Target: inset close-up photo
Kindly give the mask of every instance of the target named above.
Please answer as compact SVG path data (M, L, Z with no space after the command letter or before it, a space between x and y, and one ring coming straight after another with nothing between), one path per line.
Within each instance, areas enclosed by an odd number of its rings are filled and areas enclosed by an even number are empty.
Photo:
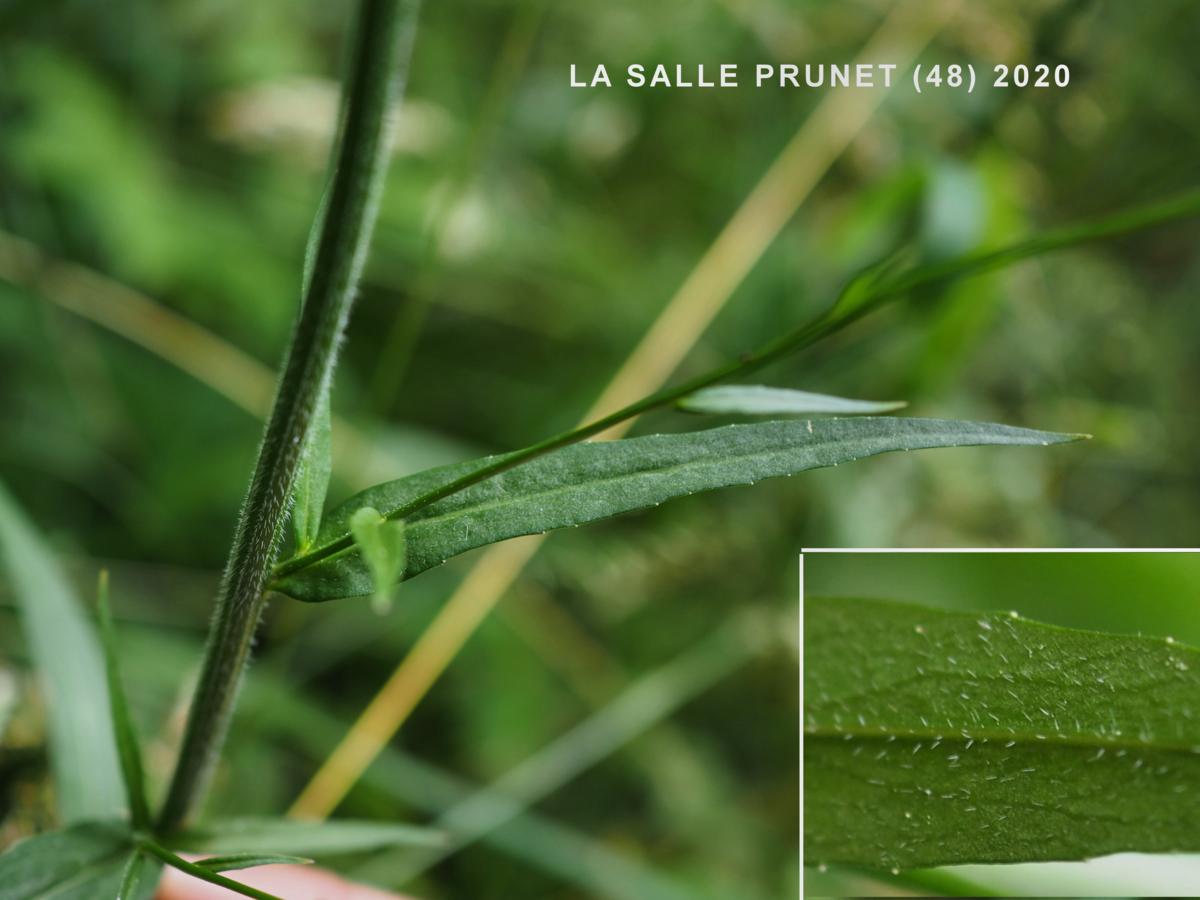
M1191 894L1200 880L1200 629L1195 598L1200 592L1200 553L838 553L805 554L803 616L803 833L806 892L824 896L1178 896Z

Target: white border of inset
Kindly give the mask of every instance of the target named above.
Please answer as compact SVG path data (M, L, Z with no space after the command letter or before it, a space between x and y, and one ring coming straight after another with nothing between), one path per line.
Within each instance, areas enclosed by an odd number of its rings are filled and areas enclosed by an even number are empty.
M804 730L805 726L804 713L804 583L805 550L801 550L798 556L798 634L797 638L798 676L798 744L797 749L798 781L799 855L798 886L800 899L805 896L804 841Z
M844 548L801 548L800 553L801 558L806 554L865 554L869 553L884 554L1081 554L1093 553L1124 554L1156 553L1161 554L1193 554L1200 553L1200 548L1018 548L996 547L970 548L907 548L848 547Z

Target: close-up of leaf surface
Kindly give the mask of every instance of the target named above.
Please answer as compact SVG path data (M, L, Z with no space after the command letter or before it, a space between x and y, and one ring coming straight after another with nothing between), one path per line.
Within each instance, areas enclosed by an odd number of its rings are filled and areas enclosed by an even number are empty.
M912 418L862 418L784 421L726 427L676 435L660 435L571 446L501 474L427 506L406 520L407 578L468 550L514 537L586 523L691 494L844 463L892 451L983 445L1041 446L1072 441L1080 437L993 424ZM372 573L358 552L350 548L349 518L366 505L386 516L439 487L494 462L489 458L436 469L367 489L331 512L317 537L313 563L276 580L272 587L300 600L317 601L371 594L375 589ZM300 556L284 564L287 570L304 559Z
M896 869L967 863L1078 860L1123 851L1200 852L1200 651L1170 639L1088 632L1035 623L1011 613L969 614L870 599L809 599L804 607L804 847L806 864L841 863Z

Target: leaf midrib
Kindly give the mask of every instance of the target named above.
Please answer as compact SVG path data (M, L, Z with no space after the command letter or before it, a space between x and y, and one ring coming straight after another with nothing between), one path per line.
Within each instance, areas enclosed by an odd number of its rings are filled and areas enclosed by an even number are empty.
M1179 753L1200 758L1200 744L1152 743L1123 739L1105 740L1077 734L1063 737L1048 732L1041 741L1035 736L1041 732L1014 732L995 728L971 729L969 736L964 736L961 730L951 732L922 727L903 731L883 726L873 729L868 726L833 727L804 725L805 738L846 740L847 734L853 738L887 743L891 737L896 741L923 739L945 743L985 742L989 743L1015 741L1017 746L1036 746L1075 747L1093 749L1117 749Z
M650 475L660 475L667 476L694 466L718 464L789 451L790 447L764 451L751 451L743 453L724 454L719 457L698 458L666 466L636 470L539 490L508 498L500 497L466 506L439 515L413 520L410 527L415 529L422 525L443 522L470 513L485 512L507 504L551 497L585 487L606 485ZM839 443L835 440L826 440L805 445L813 447ZM740 483L736 480L730 482L728 486L734 486Z

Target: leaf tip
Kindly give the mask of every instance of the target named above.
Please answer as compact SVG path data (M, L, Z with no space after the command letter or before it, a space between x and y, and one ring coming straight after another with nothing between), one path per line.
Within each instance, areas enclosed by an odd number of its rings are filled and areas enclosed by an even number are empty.
M1055 440L1048 443L1072 443L1091 440L1094 438L1094 435L1089 433L1054 433Z
M1033 431L1032 437L1043 446L1074 443L1093 439L1094 435L1087 433L1065 432Z

